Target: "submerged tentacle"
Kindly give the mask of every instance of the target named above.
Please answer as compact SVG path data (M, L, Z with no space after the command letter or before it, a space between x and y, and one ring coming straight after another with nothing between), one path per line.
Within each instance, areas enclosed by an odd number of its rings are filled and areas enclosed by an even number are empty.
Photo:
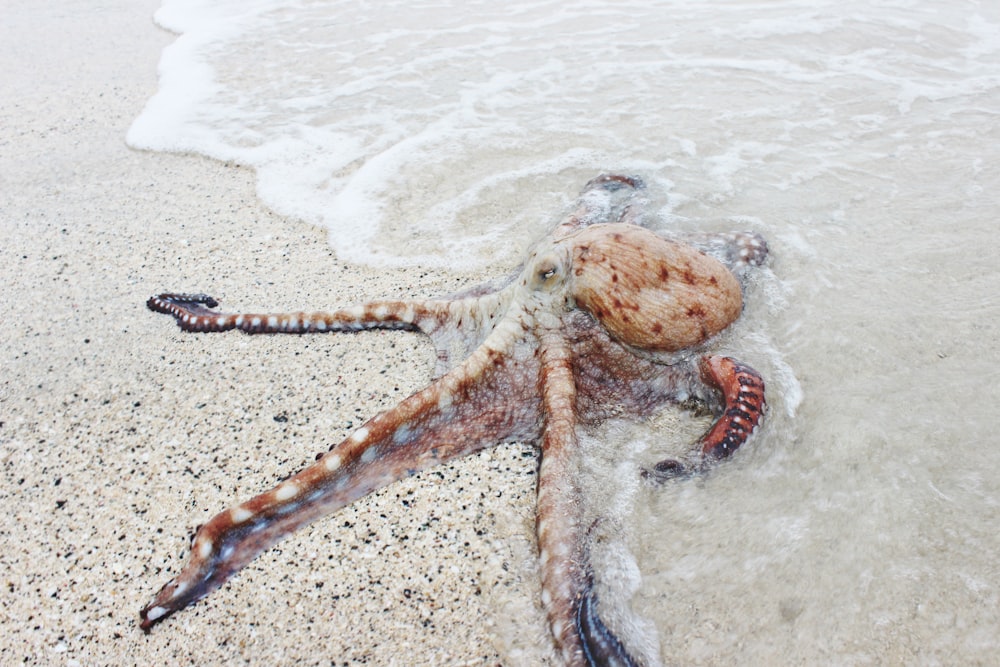
M576 394L571 347L559 332L550 330L541 332L539 381L545 417L539 473L536 524L542 580L542 598L554 638L567 667L610 665L636 665L621 642L602 622L596 612L597 602L592 583L586 539L586 531L582 524L579 490L574 483L575 472L574 459L579 449L576 431Z
M701 452L701 460L695 466L689 466L675 459L668 459L658 462L650 471L644 471L644 475L660 482L702 471L714 462L728 457L747 442L762 422L766 408L763 379L757 371L729 357L717 356L704 356L699 361L698 368L702 383L720 396L718 416L712 426L699 440L697 444Z
M618 637L607 628L597 613L597 597L592 593L593 584L588 582L589 592L583 596L578 607L576 621L577 630L581 638L585 662L588 667L637 667L638 663L633 659Z
M524 332L514 317L506 319L486 342L457 368L387 412L373 418L307 468L268 491L216 515L195 534L188 561L181 573L160 590L150 605L141 611L141 626L144 630L208 594L268 547L303 526L405 476L504 441L536 439L541 406L520 375L525 369L508 366L506 356ZM497 395L508 397L502 404L494 402Z
M576 207L552 233L552 238L557 240L583 227L601 223L620 222L632 223L637 219L638 210L634 205L635 194L645 188L645 184L640 177L617 174L603 174L587 182L580 193Z
M719 261L742 280L750 269L763 265L769 253L768 245L762 236L754 232L744 231L745 232L705 233L700 232L679 234L663 233L659 235L665 238L690 244L701 252Z

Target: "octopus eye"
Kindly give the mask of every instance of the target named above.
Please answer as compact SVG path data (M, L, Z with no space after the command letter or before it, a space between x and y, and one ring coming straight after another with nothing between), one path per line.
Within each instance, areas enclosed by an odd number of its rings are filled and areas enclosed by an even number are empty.
M565 282L567 259L558 247L541 254L536 258L533 257L524 277L524 284L528 286L533 290L548 292L559 289Z
M544 259L537 264L535 273L537 283L540 285L548 283L551 279L559 274L559 264L556 259L551 257Z

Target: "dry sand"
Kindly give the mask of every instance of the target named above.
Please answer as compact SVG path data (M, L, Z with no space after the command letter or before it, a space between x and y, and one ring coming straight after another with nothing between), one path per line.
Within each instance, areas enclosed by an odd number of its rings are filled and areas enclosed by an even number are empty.
M123 139L129 124L155 89L159 51L174 38L152 25L157 0L103 2L14 0L0 23L0 64L4 82L0 105L0 267L4 281L0 327L0 443L3 471L0 559L3 575L0 664L479 664L495 664L504 617L537 614L537 583L530 563L534 462L524 447L503 447L394 485L278 545L217 593L144 635L137 627L138 611L182 563L190 531L213 514L293 473L359 423L427 382L431 349L416 335L389 332L323 337L182 334L167 317L146 311L145 298L161 290L208 291L233 309L322 309L385 295L431 295L453 290L477 277L424 272L377 272L337 262L319 229L271 214L257 203L248 171L197 157L142 153L128 149ZM542 625L526 643L546 646Z

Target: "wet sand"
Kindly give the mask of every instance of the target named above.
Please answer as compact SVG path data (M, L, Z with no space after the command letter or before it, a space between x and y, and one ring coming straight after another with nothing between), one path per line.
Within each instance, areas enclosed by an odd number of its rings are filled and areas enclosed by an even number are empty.
M182 564L190 531L215 513L295 472L366 419L427 382L432 349L416 335L390 332L322 337L182 334L169 318L147 311L144 300L160 290L206 291L234 309L324 309L386 295L431 295L454 290L477 277L403 271L384 274L340 263L332 256L321 229L271 214L257 203L249 171L194 156L137 153L123 143L127 127L156 88L156 64L162 48L175 38L151 23L158 2L114 2L97 12L87 2L66 1L50 6L18 1L0 26L5 90L0 106L0 222L3 226L0 415L3 472L0 559L4 576L0 655L3 664L348 664L497 664L492 625L498 598L537 615L537 580L522 555L530 553L535 463L522 447L500 448L396 484L281 543L212 596L143 635L137 612ZM530 641L546 647L544 627Z

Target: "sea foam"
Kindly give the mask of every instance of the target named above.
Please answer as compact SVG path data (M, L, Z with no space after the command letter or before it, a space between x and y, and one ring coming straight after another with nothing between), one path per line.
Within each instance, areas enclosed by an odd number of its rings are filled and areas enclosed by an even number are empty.
M254 168L260 197L274 211L327 227L331 245L344 260L381 265L437 265L458 269L514 260L528 240L541 236L581 182L603 169L641 171L664 190L671 172L691 172L691 196L720 203L741 189L754 165L777 164L780 185L800 184L803 173L844 168L831 154L910 109L917 100L976 93L997 86L1000 75L987 67L997 49L997 30L978 15L909 12L904 6L873 8L867 3L819 0L770 6L673 2L586 2L538 1L440 3L385 0L374 5L340 0L258 1L167 0L154 18L162 27L180 34L160 61L160 88L128 132L127 142L137 148L198 153ZM924 36L934 30L946 39L938 46Z

